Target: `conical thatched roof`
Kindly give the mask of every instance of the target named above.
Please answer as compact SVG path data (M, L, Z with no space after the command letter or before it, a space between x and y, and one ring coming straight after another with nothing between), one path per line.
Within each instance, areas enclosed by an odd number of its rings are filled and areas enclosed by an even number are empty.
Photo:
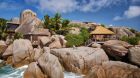
M39 35L50 36L51 34L49 31L49 29L37 28L35 29L33 29L35 30L27 34L34 35Z
M111 35L115 34L115 33L108 29L102 26L97 26L94 31L93 31L89 34L97 35L101 35L99 34L104 35L110 34Z

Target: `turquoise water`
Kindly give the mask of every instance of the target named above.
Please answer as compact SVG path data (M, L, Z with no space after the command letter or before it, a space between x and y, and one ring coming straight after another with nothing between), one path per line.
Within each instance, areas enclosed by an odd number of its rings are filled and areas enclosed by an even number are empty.
M0 78L22 78L24 72L28 66L24 66L16 69L13 68L9 65L5 66L0 68Z
M26 69L28 66L26 65L22 67L15 69L13 68L9 65L5 66L0 68L0 78L23 78L23 74ZM64 72L64 78L84 78L82 76L74 74L75 73L68 72Z

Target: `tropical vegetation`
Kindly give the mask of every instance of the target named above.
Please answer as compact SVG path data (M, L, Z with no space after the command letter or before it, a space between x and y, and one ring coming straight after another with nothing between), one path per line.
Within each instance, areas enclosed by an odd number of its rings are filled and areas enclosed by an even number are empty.
M55 17L50 17L47 13L44 17L44 28L47 28L52 32L63 35L66 33L67 33L68 29L68 24L69 26L70 21L66 19L63 19L61 16L61 14L57 13L53 16Z
M81 33L77 35L78 34L72 34L70 33L66 35L67 45L66 43L67 47L78 46L82 45L83 44L89 39L89 35L90 35L87 29L85 28L81 28Z
M7 30L7 25L6 24L7 20L3 18L0 18L0 39L5 40L7 36L6 32Z
M14 35L14 39L18 39L23 38L23 34L18 32L17 31Z
M123 41L125 41L133 45L138 45L138 44L140 40L140 36L132 37L123 36L121 39Z

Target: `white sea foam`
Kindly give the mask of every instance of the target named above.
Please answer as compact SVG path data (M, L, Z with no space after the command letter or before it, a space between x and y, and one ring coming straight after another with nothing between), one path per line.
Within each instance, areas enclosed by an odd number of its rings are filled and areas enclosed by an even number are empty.
M16 69L15 69L10 66L8 66L2 67L2 70L0 70L1 71L5 72L4 73L0 73L0 78L23 78L23 74L26 69L28 66L29 65L25 65L25 66L20 67Z
M0 69L0 78L23 78L24 71L25 71L28 66L29 65L25 65L25 66L20 67L16 69L15 69L10 66L5 66L1 68ZM71 72L64 72L64 78L83 78L83 75L79 75Z
M83 78L84 75L80 75L70 72L64 72L64 78Z

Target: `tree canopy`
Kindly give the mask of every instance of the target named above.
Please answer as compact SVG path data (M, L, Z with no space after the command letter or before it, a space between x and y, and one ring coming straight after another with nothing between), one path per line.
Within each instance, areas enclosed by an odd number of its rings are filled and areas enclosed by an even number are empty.
M3 18L0 18L0 39L5 39L6 37L7 25L6 24L7 20Z
M44 17L44 28L48 28L50 31L54 31L54 32L62 35L66 30L68 26L68 23L69 25L70 21L66 19L63 19L61 16L61 14L57 13L53 16L55 17L50 17L47 13Z

